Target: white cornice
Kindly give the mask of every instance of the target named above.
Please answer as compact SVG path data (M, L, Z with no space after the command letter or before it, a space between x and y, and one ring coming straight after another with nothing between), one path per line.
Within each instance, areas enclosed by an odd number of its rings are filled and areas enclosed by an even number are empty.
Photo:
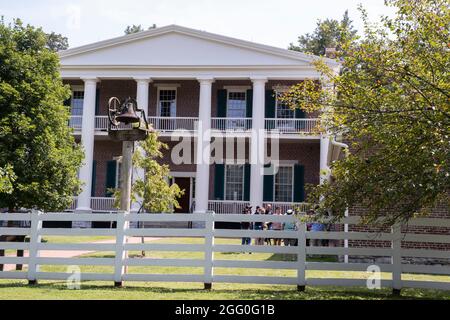
M297 60L310 63L318 59L323 59L329 65L333 67L339 65L335 60L323 58L294 51L256 43L202 31L175 25L169 25L164 27L163 27L110 39L79 47L62 51L59 54L61 58L68 57L84 53L98 50L109 47L116 46L130 42L136 41L169 33L176 33L204 39L209 41L213 41L264 53Z

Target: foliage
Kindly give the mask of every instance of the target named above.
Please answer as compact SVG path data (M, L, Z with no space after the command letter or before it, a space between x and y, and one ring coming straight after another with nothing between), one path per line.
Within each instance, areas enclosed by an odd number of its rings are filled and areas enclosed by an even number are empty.
M325 55L325 48L335 48L338 50L342 50L342 44L346 42L348 38L353 38L356 34L356 30L354 30L352 23L348 15L348 11L345 12L341 21L339 21L334 19L318 20L316 28L312 34L308 33L299 37L298 40L298 45L291 43L288 49L292 50L304 52L320 56Z
M55 52L56 52L68 49L69 45L68 42L68 38L61 35L62 34L57 34L54 32L50 32L52 33L47 34L47 48Z
M424 0L387 0L386 5L397 7L397 12L394 18L383 17L379 24L370 24L366 13L361 7L365 37L357 42L349 40L343 44L342 72L338 74L326 66L323 61L317 61L316 66L334 85L334 91L325 85L318 89L317 82L307 81L294 87L283 97L291 106L311 111L325 110L322 117L322 126L331 134L342 138L350 143L350 151L345 158L331 164L331 171L334 181L313 188L309 201L320 201L319 212L324 213L331 209L335 217L342 217L347 207L361 205L368 209L364 217L367 222L393 223L410 219L415 214L425 214L430 212L430 208L442 202L449 203L450 177L450 91L450 73L449 36L450 14L447 0L428 1Z
M138 25L134 25L134 24L130 26L130 24L124 31L124 33L127 35L136 33L141 32L146 30L140 24ZM156 24L154 24L147 29L148 30L154 29L157 27Z
M9 194L13 191L12 184L15 179L15 176L13 171L11 165L8 165L4 168L0 168L0 193L5 193Z
M59 62L57 54L47 48L47 36L42 30L28 25L24 26L18 19L12 25L6 25L1 19L0 27L0 168L10 167L10 190L9 194L0 193L0 206L13 210L20 208L34 208L49 211L66 209L72 200L72 196L78 192L80 188L77 172L82 160L82 151L76 146L72 133L67 124L69 119L69 111L62 103L70 94L69 89L63 85L59 73Z
M133 182L132 189L132 201L142 200L141 207L147 212L172 212L174 208L179 208L178 198L184 194L184 190L181 190L177 184L169 185L168 180L170 171L168 165L162 165L158 163L157 159L162 158L162 149L168 149L167 145L161 142L158 138L158 132L150 132L146 140L139 142L139 149L133 154L133 167L144 169L145 175L145 180L137 179ZM115 190L115 203L116 207L120 207L120 190Z

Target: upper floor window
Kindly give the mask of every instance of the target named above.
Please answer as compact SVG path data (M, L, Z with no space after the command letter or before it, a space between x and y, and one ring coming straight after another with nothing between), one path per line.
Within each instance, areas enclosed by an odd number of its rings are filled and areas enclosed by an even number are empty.
M177 93L176 89L159 89L158 100L158 108L159 116L162 117L175 117L176 115L176 101Z
M245 118L246 116L246 91L228 91L227 112L227 117L230 118Z
M244 184L244 165L225 165L225 200L230 200L241 201L243 200Z
M83 114L83 107L84 95L84 91L76 90L75 92L75 89L72 93L71 106L71 115L76 116L82 116Z
M276 118L283 119L290 119L295 118L295 111L289 107L286 103L282 102L278 97L279 93L277 93L276 98Z
M274 200L277 202L293 202L293 166L284 166L278 168L278 172L275 176L274 183Z

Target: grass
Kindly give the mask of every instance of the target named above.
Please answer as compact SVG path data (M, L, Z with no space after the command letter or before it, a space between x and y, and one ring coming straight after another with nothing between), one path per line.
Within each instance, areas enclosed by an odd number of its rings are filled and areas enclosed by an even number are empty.
M364 288L325 287L307 287L306 292L297 292L295 286L281 285L220 284L213 284L213 291L203 291L203 284L177 283L149 283L127 282L123 288L114 288L111 282L93 281L82 282L82 290L68 290L65 281L40 281L38 286L27 286L26 282L18 280L0 280L0 299L155 299L159 300L166 299L220 299L224 300L245 299L308 299L396 299L391 294L391 289L371 290ZM234 268L215 268L215 274L280 276L287 277L297 275L295 270L254 269ZM215 259L226 260L256 260L285 261L293 258L288 255L264 253L215 253ZM202 274L203 268L181 267L128 267L128 273L149 273L158 274L181 273ZM413 289L403 289L401 299L450 299L450 291L444 291ZM307 278L367 278L368 274L364 272L320 271L307 271ZM152 258L203 259L203 252L153 252L146 252L146 258ZM69 237L46 237L46 241L58 243L102 241L109 237L83 237L84 239ZM201 244L205 240L198 238L170 238L159 240L153 240L152 243L193 244ZM450 282L450 276L436 276L410 274L402 276L404 280L445 281ZM113 273L113 266L80 266L81 272ZM41 272L66 272L66 266L41 266ZM114 252L95 252L82 257L114 257ZM331 256L325 256L307 260L329 262L337 261L337 257ZM216 243L226 244L237 244L241 242L237 239L217 239ZM141 252L129 252L130 257L138 257ZM382 273L382 279L389 279L391 275L387 273Z

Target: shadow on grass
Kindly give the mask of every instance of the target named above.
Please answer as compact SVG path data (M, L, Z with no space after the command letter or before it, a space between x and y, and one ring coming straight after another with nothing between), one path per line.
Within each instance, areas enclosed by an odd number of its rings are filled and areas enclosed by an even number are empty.
M87 297L92 293L102 291L111 294L122 293L114 299L127 298L122 294L142 294L142 299L150 294L155 296L154 300L159 299L158 295L165 296L169 299L171 294L176 295L182 294L184 300L207 299L220 299L225 295L237 300L349 300L387 300L450 299L450 293L445 291L431 290L404 289L401 296L393 296L390 289L382 289L373 291L363 288L307 287L305 292L296 291L294 287L291 289L287 288L273 289L262 289L244 288L246 289L221 288L209 290L205 290L198 288L170 288L156 284L150 287L142 286L125 286L121 288L116 288L112 286L100 284L92 284L87 281L83 283L81 291L85 292ZM23 288L30 290L38 290L62 292L66 293L74 290L67 289L65 282L61 282L43 283L31 286L27 285L18 281L17 283L0 283L0 289Z

